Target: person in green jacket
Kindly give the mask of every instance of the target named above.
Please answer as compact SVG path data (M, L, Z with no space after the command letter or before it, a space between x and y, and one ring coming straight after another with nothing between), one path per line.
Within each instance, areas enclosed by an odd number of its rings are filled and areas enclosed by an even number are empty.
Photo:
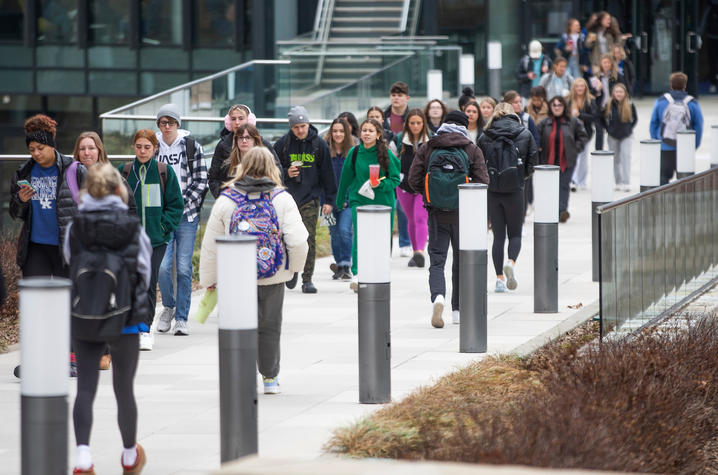
M345 206L344 199L348 190L349 206L352 210L352 218L354 229L352 248L352 266L351 270L356 280L357 270L357 216L356 207L364 205L384 205L392 208L391 223L393 223L395 196L394 191L400 182L400 162L388 147L383 135L382 125L376 119L367 119L360 125L360 136L361 144L354 147L347 153L347 158L343 164L337 197L336 207L340 212ZM371 199L359 193L360 189L369 178L369 165L380 164L379 180L377 185L373 186L374 198ZM352 281L351 286L356 292L358 287L356 281Z
M137 213L144 229L150 239L153 250L151 260L151 276L148 293L152 310L146 323L150 331L140 333L140 350L152 350L154 339L151 329L156 305L156 291L159 268L172 232L179 226L184 210L184 202L178 179L172 168L164 164L159 164L154 157L159 144L155 132L148 129L143 129L136 132L133 143L136 156L133 161L117 167L126 179L137 203Z

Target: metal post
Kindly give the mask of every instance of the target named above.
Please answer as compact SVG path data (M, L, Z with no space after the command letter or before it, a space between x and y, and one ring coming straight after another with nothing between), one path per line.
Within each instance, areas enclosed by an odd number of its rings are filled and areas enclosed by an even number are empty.
M534 204L535 208L534 219L534 313L558 313L558 229L559 187L560 167L553 165L541 165L534 168Z
M711 133L712 139L711 144L710 167L714 168L718 167L718 124L711 125Z
M696 150L695 146L696 134L695 130L677 131L676 169L676 176L678 180L695 174L695 154Z
M70 346L70 299L71 283L68 279L27 278L18 283L19 291L21 369L21 473L25 475L46 474L66 474L68 467L68 389Z
M487 45L488 73L489 91L489 95L494 98L500 97L502 88L501 85L502 61L502 46L500 42L496 41L489 41Z
M487 351L487 192L488 186L484 184L460 184L459 189L459 236L460 258L459 281L460 289L459 293L460 323L460 353L482 353Z
M357 221L358 313L359 389L359 402L366 404L391 402L391 371L390 316L391 208L386 206L366 205L357 208Z
M219 373L220 405L220 433L221 463L258 452L257 399L256 374L257 346L257 289L256 240L253 236L230 236L217 237L217 265Z
M597 209L600 206L613 201L614 183L614 152L610 151L595 151L591 153L591 179L592 201L591 209L592 221L592 281L597 282L599 279L599 249L600 245L599 236L599 229ZM641 159L641 173L643 173L643 150L642 148Z
M660 150L661 140L640 140L640 191L643 192L656 187L660 186Z

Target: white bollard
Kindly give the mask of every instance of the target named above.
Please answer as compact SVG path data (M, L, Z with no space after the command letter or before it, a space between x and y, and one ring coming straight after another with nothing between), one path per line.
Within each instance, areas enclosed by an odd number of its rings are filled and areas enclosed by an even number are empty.
M442 71L437 69L427 70L427 97L429 100L436 99L443 99L443 84L442 82L443 78Z
M656 187L660 186L661 142L660 140L649 140L640 140L640 191L643 192Z
M599 229L597 209L600 206L613 201L614 187L614 152L610 151L595 151L591 153L591 159L592 223L592 280L597 283L599 279L599 248L600 244L599 239Z
M257 311L257 259L256 238L242 235L229 235L216 238L217 248L217 280L218 324L220 411L220 454L222 463L258 452L257 398L256 367L258 346L257 339L258 316Z
M357 259L358 281L358 334L359 368L359 402L368 404L391 402L391 384L390 295L391 265L391 207L376 205L366 205L357 207Z
M678 180L695 174L695 156L696 148L695 146L696 134L695 130L677 131L676 170L676 176Z
M67 473L68 463L68 408L67 397L69 384L71 281L66 278L25 278L18 282L19 291L21 377L21 471L23 475Z
M460 290L459 294L460 324L460 353L482 353L487 351L487 247L488 243L487 230L487 198L488 184L459 184L459 229L460 265L459 282Z
M558 313L558 247L559 193L560 167L553 165L539 165L534 168L533 182L534 190L534 313Z

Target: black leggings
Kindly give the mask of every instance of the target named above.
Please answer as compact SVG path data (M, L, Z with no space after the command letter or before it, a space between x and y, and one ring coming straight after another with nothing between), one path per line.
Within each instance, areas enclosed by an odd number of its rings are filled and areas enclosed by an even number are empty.
M494 236L492 250L492 256L495 270L497 275L503 275L504 245L507 232L509 240L508 249L508 258L515 261L519 254L521 247L521 237L524 213L524 190L518 190L512 193L502 193L488 192L488 215Z
M136 443L137 415L137 408L134 395L134 379L137 367L139 355L139 334L126 334L115 340L107 342L109 346L112 359L112 368L113 386L118 408L118 422L124 448L132 448ZM93 412L92 408L97 389L99 374L99 363L105 348L106 342L91 342L74 339L73 343L76 355L78 372L77 383L77 392L73 412L74 427L77 445L89 445L90 434L93 420Z
M69 277L69 267L64 264L59 246L55 245L40 244L32 242L28 242L27 257L22 269L23 278L38 276L53 277Z

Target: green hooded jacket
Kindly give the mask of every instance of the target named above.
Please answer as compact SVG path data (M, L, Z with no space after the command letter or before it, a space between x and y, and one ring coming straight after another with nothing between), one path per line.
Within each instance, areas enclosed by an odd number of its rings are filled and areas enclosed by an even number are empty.
M163 196L157 162L155 158L143 164L135 157L127 181L137 203L137 212L144 229L151 241L152 248L169 242L170 234L175 231L181 221L184 209L184 203L180 186L176 175L171 167L167 167L167 177ZM123 165L119 165L118 170L122 173Z
M384 178L374 190L375 196L373 200L359 194L358 192L361 187L369 178L369 165L378 163L376 155L376 145L368 149L361 144L350 149L343 164L337 197L336 209L341 210L344 206L343 198L338 198L346 196L347 190L349 194L349 207L365 205L385 205L394 208L395 196L394 191L400 182L400 163L391 150L387 150L389 159L388 174L381 168L379 176ZM355 166L351 163L355 147L359 147Z

